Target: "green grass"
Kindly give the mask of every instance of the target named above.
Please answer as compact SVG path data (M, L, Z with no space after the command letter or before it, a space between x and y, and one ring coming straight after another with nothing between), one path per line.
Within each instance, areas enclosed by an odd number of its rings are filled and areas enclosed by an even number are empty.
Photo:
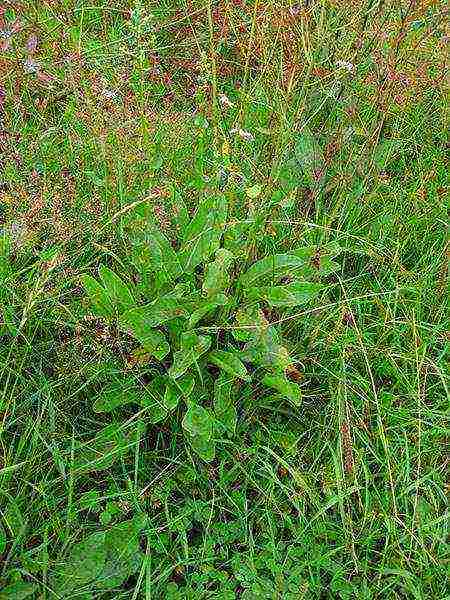
M444 2L311 2L304 12L293 2L183 0L111 3L79 0L8 2L0 18L0 130L0 599L267 599L441 599L447 596L445 446L448 431L447 344L446 116L443 84L445 48ZM131 285L143 285L130 259L136 214L153 215L170 238L182 198L191 213L205 197L224 192L231 210L229 220L251 224L237 251L239 270L261 258L302 246L340 244L339 271L331 275L318 301L283 313L273 310L265 315L283 334L301 377L302 407L272 400L255 371L251 384L242 386L236 401L236 435L217 438L215 461L203 462L184 441L181 407L168 419L153 426L136 406L124 406L111 413L95 413L92 405L100 390L124 372L144 387L157 366L139 358L138 347L112 323L93 316L80 279L106 263ZM105 469L81 469L77 463L80 443L98 452L94 436L113 422L128 436L120 447L101 449L102 457L116 461ZM99 582L96 559L79 542L94 538L98 555L103 535L116 540L104 559L111 572ZM145 434L137 442L131 435L139 417L147 424ZM212 376L205 381L206 406L212 393ZM352 62L351 73L337 61ZM304 149L306 133L314 143Z

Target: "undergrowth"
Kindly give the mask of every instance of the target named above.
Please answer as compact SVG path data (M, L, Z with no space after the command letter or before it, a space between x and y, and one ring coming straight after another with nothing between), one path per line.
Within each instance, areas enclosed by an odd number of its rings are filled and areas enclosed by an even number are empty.
M445 9L443 2L282 2L255 0L160 0L111 3L64 0L5 1L0 7L0 148L0 599L146 599L443 598L447 595L445 461L448 401L446 347L448 342L446 214Z

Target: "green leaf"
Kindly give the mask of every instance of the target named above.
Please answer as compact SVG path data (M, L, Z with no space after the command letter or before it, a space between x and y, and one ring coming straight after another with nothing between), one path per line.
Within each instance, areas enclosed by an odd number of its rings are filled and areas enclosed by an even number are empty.
M320 275L321 276L326 276L336 271L340 268L339 264L332 260L332 257L340 253L341 250L334 244L330 244L322 247L305 247L290 251L292 254L305 260L305 266L301 271L302 277L307 278Z
M199 436L208 439L212 439L213 433L213 420L209 411L200 405L193 402L189 402L188 409L185 414L182 423L184 429L190 436Z
M200 457L207 461L213 460L215 453L215 448L213 438L213 420L211 415L208 410L199 405L190 402L188 408L183 420L182 425L187 435L189 442Z
M192 328L205 316L209 313L221 306L225 306L228 304L229 300L225 294L219 293L212 298L206 300L201 300L201 306L194 311L191 315L188 322L188 327Z
M197 362L201 355L208 351L211 345L211 339L206 336L200 336L192 332L187 332L181 335L181 349L174 353L173 364L169 371L169 376L176 379L184 375L191 365Z
M167 417L168 411L164 403L164 397L167 384L167 377L162 375L158 375L147 385L145 387L145 391L142 395L140 404L146 409L146 416L151 423L155 424L163 420Z
M374 152L373 156L373 160L377 168L382 171L386 170L391 164L394 160L398 158L401 152L402 148L402 140L391 138L393 139L386 139L380 142L377 146Z
M141 531L145 525L145 520L139 517L121 523L110 528L105 534L105 541L106 557L104 567L98 576L95 582L96 587L104 590L117 588L140 568L144 556L139 548L139 536Z
M215 260L207 266L205 279L202 288L204 294L208 297L212 297L227 288L229 284L229 278L228 271L233 263L234 257L232 253L228 250L222 248L217 251Z
M85 473L103 470L110 467L117 459L132 451L143 435L145 431L145 425L142 421L136 420L126 427L113 423L107 426L98 433L95 438L83 443L78 442L75 447L73 464L72 468L75 473Z
M117 306L122 311L130 308L135 305L135 301L131 292L127 285L122 280L122 279L106 266L102 265L99 269L99 275L109 297L111 302Z
M148 238L149 258L151 266L154 271L161 271L165 273L169 279L174 279L178 277L182 274L182 268L177 254L169 241L158 229L154 228Z
M251 223L246 221L236 221L228 224L223 236L223 246L232 252L234 256L246 256L248 240L248 231L251 227Z
M245 345L242 354L242 359L247 362L267 368L284 371L292 362L289 352L286 347L281 344L280 337L274 328L271 327L266 330L265 334L256 339L249 342Z
M260 337L269 325L262 311L257 307L250 307L243 309L239 309L236 314L236 326L232 330L233 337L238 341L249 341Z
M301 133L297 135L294 151L295 161L306 177L309 183L316 187L323 185L323 173L325 166L325 159L321 147L313 134L308 128L303 127Z
M234 434L236 428L237 416L236 409L233 402L234 398L233 389L233 381L227 375L222 375L217 378L214 384L214 413L217 420L229 433Z
M204 438L200 436L189 436L188 440L193 449L204 461L209 462L213 460L215 456L215 444L214 440Z
M170 411L173 411L178 405L181 395L179 391L173 383L168 382L165 391L163 400L165 408Z
M177 190L173 190L172 194L167 203L168 204L168 208L173 219L175 227L182 231L186 229L190 221L190 217L185 203L181 195Z
M276 280L286 275L291 275L304 269L309 264L305 259L294 254L276 254L262 259L253 264L240 278L240 282L245 289L255 284L255 282L263 278L267 278L272 280Z
M216 197L208 198L199 207L194 217L185 231L185 240L179 252L179 259L184 272L189 273L193 271L195 267L205 261L219 248L222 235L226 225L228 207L226 198L223 194Z
M164 394L164 398L163 401L166 408L171 411L175 409L182 398L186 399L190 397L194 388L195 382L195 377L191 374L187 374L176 380L168 380Z
M154 302L145 306L133 308L122 315L119 320L119 324L124 328L135 328L139 335L145 336L149 329L156 327L181 316L188 317L188 313L186 309L182 307L180 299L171 295L167 295L158 299Z
M0 525L0 556L4 553L6 549L7 539L5 530L1 524Z
M316 283L306 282L292 282L292 283L280 286L271 286L250 288L247 292L248 298L252 300L264 300L272 307L294 307L304 304L317 297L320 292L325 286Z
M114 313L110 298L105 290L96 279L89 275L82 275L81 280L84 288L89 297L89 299L95 314L104 317L112 317Z
M208 361L234 377L242 379L249 382L251 379L245 366L237 356L232 352L220 350L216 350L209 353L208 357Z
M287 349L282 345L280 336L275 327L270 325L261 310L257 307L238 311L236 318L236 328L232 330L233 336L239 341L247 342L241 355L242 360L259 366L268 367L284 371L292 362Z
M0 600L22 600L29 597L33 594L38 591L38 585L24 582L17 582L7 586L0 591Z
M71 547L69 554L64 559L54 570L54 575L50 583L52 587L62 594L67 595L74 591L98 578L104 567L106 557L105 536L105 532L96 532Z
M136 385L133 378L128 380L113 382L104 387L96 399L93 406L94 411L98 413L111 411L118 407L131 403L139 404L141 394L140 390Z
M293 402L297 406L301 405L302 398L301 389L299 385L293 382L291 382L283 375L265 375L261 382L268 387L277 391L284 397Z
M133 336L139 341L147 352L159 360L162 360L170 351L170 347L164 334L158 330L153 328L149 323L153 322L158 319L155 314L155 310L151 311L148 309L151 307L137 307L121 315L119 322L120 326L124 329L131 332ZM161 317L162 312L159 312L159 320Z

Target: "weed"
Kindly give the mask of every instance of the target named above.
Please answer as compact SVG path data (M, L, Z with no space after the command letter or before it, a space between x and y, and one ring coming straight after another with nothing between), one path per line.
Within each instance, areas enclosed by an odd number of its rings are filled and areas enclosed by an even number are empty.
M445 5L441 1L281 2L254 0L127 0L121 3L75 0L4 1L0 16L0 598L154 599L315 598L442 598L447 595L445 465L446 413L448 406L446 288L448 255L446 222Z

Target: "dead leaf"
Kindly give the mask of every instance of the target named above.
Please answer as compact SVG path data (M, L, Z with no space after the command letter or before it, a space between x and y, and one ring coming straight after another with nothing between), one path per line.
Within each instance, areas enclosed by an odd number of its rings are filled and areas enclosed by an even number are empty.
M38 71L37 74L37 79L42 83L47 84L52 83L55 79L55 77L42 71Z

